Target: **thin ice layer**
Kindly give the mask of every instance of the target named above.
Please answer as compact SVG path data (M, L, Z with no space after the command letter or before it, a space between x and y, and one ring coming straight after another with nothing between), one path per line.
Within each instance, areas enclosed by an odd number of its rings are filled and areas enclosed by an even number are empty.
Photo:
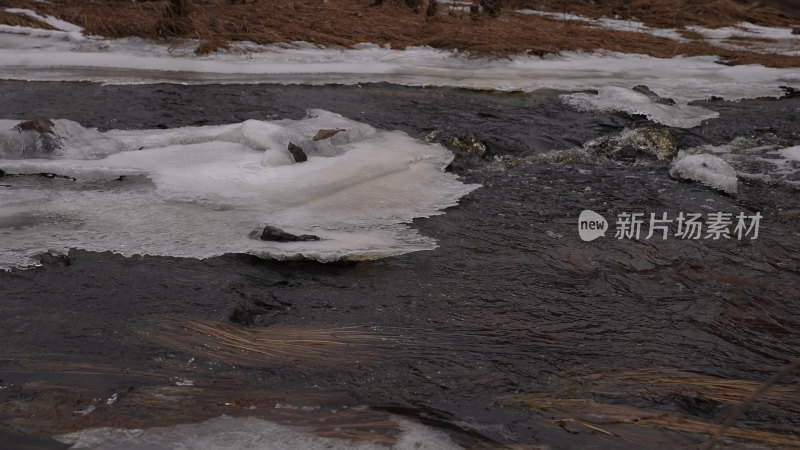
M435 242L405 225L414 218L440 214L442 209L455 205L459 198L478 186L460 183L455 175L442 171L453 155L440 146L421 143L400 132L385 132L322 110L313 110L305 120L268 122L251 120L240 124L160 130L98 132L69 121L56 120L56 129L65 134L63 148L54 152L29 147L23 158L12 137L19 132L12 130L0 131L0 169L10 174L48 173L73 178L5 177L0 198L0 267L32 264L37 253L51 249L63 251L73 248L117 252L125 255L144 254L203 258L229 253L245 253L274 258L309 258L325 261L341 259L370 259L435 248ZM267 223L294 234L319 235L320 241L278 243L257 240L258 233ZM309 161L295 164L287 149L289 141L304 148ZM315 141L311 138L321 129L345 129L331 138Z
M630 89L615 87L606 87L598 90L598 94L578 93L561 96L565 102L579 110L600 111L621 111L626 113L643 115L655 122L673 127L688 128L698 126L705 120L718 117L718 113L701 107L684 104L664 104L655 102L648 96Z
M333 449L386 450L387 446L366 442L358 443L335 438L321 437L271 422L251 417L236 418L224 416L197 424L187 424L149 429L93 428L58 436L59 441L72 445L71 449L122 450L145 449L151 450L196 449L266 450L277 449ZM442 432L401 419L395 419L402 431L392 448L399 450L448 450L461 448Z

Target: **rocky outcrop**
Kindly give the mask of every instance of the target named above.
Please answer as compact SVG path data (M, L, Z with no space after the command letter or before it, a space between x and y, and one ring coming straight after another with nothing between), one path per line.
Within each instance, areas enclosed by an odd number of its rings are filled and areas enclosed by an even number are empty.
M453 153L453 160L448 168L450 170L454 169L459 170L474 169L482 166L493 159L493 153L488 149L485 143L474 137L448 137L441 140L438 131L428 135L425 139L426 142L432 142L439 141L442 145Z
M666 128L643 128L626 129L616 136L604 136L590 141L584 144L584 148L593 154L605 156L614 159L632 160L642 156L654 157L661 161L671 161L677 154L677 140Z
M40 263L44 266L70 266L72 262L68 255L63 253L50 250L52 251L45 252L38 255Z
M321 240L318 236L312 235L295 235L287 232L279 228L267 225L263 230L259 238L266 241L283 242L313 241Z
M288 150L292 155L295 162L304 162L308 160L307 156L305 152L302 148L295 144L290 142L288 145Z

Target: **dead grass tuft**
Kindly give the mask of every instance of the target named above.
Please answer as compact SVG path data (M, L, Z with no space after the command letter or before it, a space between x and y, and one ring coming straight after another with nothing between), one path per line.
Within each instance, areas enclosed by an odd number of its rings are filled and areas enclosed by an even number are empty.
M320 367L339 366L358 363L376 356L369 346L373 344L389 342L392 338L381 333L361 328L313 329L282 325L264 328L258 327L245 327L218 322L186 321L168 321L145 333L147 339L169 348L205 358L240 365L263 367L287 364Z

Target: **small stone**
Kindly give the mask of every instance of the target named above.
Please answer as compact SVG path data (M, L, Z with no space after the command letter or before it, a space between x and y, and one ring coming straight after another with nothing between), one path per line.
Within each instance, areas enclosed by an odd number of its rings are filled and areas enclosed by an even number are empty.
M673 99L661 97L650 89L647 85L638 85L631 89L644 95L645 95L655 102L661 104L669 105L673 105L676 103Z
M279 228L267 225L260 236L261 240L280 242L314 241L320 240L319 236L311 235L296 235L286 232Z
M42 265L49 266L69 266L73 263L67 255L60 252L53 251L50 251L39 254L39 260Z
M304 162L308 159L306 154L302 148L295 144L290 142L288 145L288 149L292 155L295 161L299 163Z

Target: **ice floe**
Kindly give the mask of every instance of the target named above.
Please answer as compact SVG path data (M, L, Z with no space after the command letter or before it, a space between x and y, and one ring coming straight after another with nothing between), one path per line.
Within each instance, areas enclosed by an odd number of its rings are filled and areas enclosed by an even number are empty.
M103 133L66 120L53 121L63 145L55 150L36 146L39 141L21 142L13 121L0 121L0 170L5 171L0 199L0 269L36 263L36 254L52 249L63 251L72 248L115 252L126 255L143 254L204 258L227 253L245 253L272 258L309 258L323 261L370 259L435 248L435 240L418 234L406 224L415 218L441 214L443 209L457 204L458 199L479 186L460 183L457 176L443 171L453 154L437 144L422 143L401 132L382 131L326 111L312 110L304 120L255 121L217 126L179 128L170 130L113 130ZM276 226L290 233L317 235L319 242L268 242L257 239L265 225ZM295 164L287 149L289 142L304 148L308 161ZM320 129L345 129L327 139L313 140ZM50 179L33 174L50 173Z
M367 442L358 443L336 438L322 437L290 427L252 417L235 417L223 416L199 423L144 429L130 429L103 427L87 429L55 437L58 441L71 445L71 449L122 450L146 449L150 450L197 449L261 450L301 448L312 450L318 449L333 450L341 449L382 450L389 448L400 450L447 450L460 448L443 432L402 419L394 419L401 431L392 447L380 444Z

